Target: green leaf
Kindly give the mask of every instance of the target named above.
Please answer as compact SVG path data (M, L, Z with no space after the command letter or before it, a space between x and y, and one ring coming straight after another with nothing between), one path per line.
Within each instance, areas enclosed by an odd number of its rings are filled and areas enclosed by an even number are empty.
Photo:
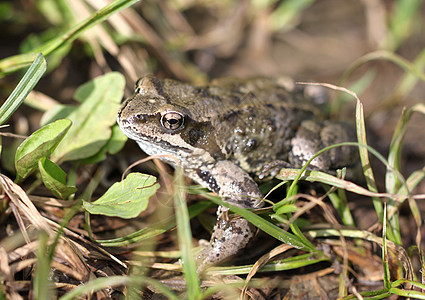
M83 206L90 214L99 214L118 217L127 219L136 217L147 208L149 198L154 195L159 186L154 176L138 173L131 173L123 181L115 183L106 191L106 193L97 200L93 202L83 202Z
M124 146L126 141L127 141L127 138L123 133L120 128L118 124L114 124L112 127L112 133L111 138L108 142L107 147L106 149L109 154L115 154L119 152L123 147Z
M61 119L47 125L34 132L31 136L24 140L18 148L15 157L15 166L17 174L17 181L24 179L37 168L38 162L41 158L49 157L68 131L72 123L69 119Z
M68 118L69 115L73 112L74 112L77 107L69 105L57 104L56 104L44 113L41 119L40 123L41 127L56 120Z
M77 191L77 188L73 186L66 186L66 173L57 165L53 162L46 158L42 158L38 163L39 168L44 185L56 196L62 199L66 199Z
M102 147L98 153L93 156L83 160L82 162L85 164L93 164L101 161L105 159L107 153L112 154L114 154L118 152L122 149L125 144L126 140L127 142L127 137L123 134L118 124L116 124L111 127L112 131L111 137L110 138L107 142L104 147Z
M0 125L6 122L10 116L14 113L37 83L46 70L46 62L42 54L38 54L34 61L22 79L18 84L10 95L0 108Z
M111 127L115 124L116 117L123 94L125 81L123 75L114 72L98 77L86 83L78 88L74 98L82 104L76 107L64 106L62 105L55 110L55 115L48 114L46 118L53 119L57 119L66 115L74 124L65 138L63 143L58 146L52 158L53 161L79 160L88 158L98 154L101 149L107 144L111 137L112 133Z

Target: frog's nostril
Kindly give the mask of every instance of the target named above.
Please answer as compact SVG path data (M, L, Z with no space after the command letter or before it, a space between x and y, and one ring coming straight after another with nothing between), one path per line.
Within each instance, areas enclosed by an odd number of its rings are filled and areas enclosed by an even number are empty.
M147 119L146 115L142 114L137 114L133 116L128 119L129 122L136 122L145 121Z

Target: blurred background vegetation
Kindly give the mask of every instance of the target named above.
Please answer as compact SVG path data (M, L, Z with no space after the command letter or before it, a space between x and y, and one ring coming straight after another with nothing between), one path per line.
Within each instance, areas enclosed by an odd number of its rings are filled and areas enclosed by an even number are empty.
M154 73L159 77L168 77L199 84L220 76L246 77L260 75L270 76L287 75L302 81L329 82L351 88L358 93L364 103L369 125L386 145L389 140L402 106L410 106L423 100L424 85L419 76L411 75L422 70L425 63L424 9L423 1L360 0L356 1L321 0L243 0L211 1L187 0L147 1L138 2L81 35L72 43L67 43L47 56L48 72L37 85L36 92L26 101L29 105L44 110L49 109L54 101L69 103L77 86L100 74L114 70L121 72L126 76L127 87L125 96L130 95L137 78L147 73ZM24 0L18 1L4 1L0 3L1 39L0 58L32 51L47 41L60 36L96 10L106 5L108 1ZM407 145L405 155L423 159L425 133L423 119L416 117L407 135ZM38 109L23 108L28 124L23 121L19 112L13 120L22 120L16 133L26 134L38 127ZM20 74L14 73L0 80L0 95L4 100L15 85ZM410 71L388 58L395 53L412 64ZM358 61L354 72L344 75Z

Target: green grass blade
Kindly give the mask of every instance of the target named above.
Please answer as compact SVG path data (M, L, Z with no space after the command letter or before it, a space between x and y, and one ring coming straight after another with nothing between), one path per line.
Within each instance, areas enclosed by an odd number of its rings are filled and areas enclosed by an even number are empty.
M423 0L418 0L414 1L395 1L390 18L389 23L389 31L387 35L386 40L387 47L393 50L397 49L411 34L412 29L416 24L421 17L420 13Z
M398 122L394 131L392 139L390 145L388 157L388 163L385 178L385 185L387 193L395 193L399 190L402 183L399 179L396 173L391 170L400 170L400 161L402 149L403 141L407 129L407 125L412 115L412 110L403 110L402 114ZM399 221L398 214L394 213L389 217L389 222L392 228L399 232ZM392 210L391 209L399 204L392 198L388 198L388 209ZM401 244L401 238L400 234L397 234L397 243ZM408 188L406 184L405 185L407 195L410 194L410 190Z
M383 227L382 240L382 256L384 275L383 277L384 285L388 290L391 287L389 263L388 249L387 246L387 233L386 235L387 229L387 207L388 206L384 205Z
M132 284L145 285L149 284L154 286L157 290L169 299L178 300L179 298L164 285L158 281L143 277L138 277L114 276L110 276L91 280L75 288L58 299L63 300L73 300L98 290L105 289L118 286Z
M252 212L246 209L235 206L221 200L220 198L206 195L210 200L218 205L221 205L230 209L231 211L240 215L258 228L282 242L292 246L298 249L302 249L308 251L316 251L316 249L312 246L310 242L306 243L299 238L295 235L285 231L277 226L271 223Z
M403 185L397 192L397 194L402 195L408 195L408 191L410 191L414 189L425 177L425 167L420 170L416 171L415 171L408 177L406 181L406 185Z
M183 271L187 286L188 299L199 299L201 295L200 284L199 278L197 272L197 268L192 249L192 235L190 227L190 220L186 202L186 188L183 179L184 177L182 168L178 168L175 175L175 181L174 200L178 237L180 249L182 253Z
M283 180L293 180L297 179L305 181L314 182L318 182L326 184L352 192L358 194L371 197L375 197L379 198L396 196L395 195L386 193L379 193L370 191L352 182L338 178L332 175L319 171L313 171L307 170L302 176L298 178L299 169L282 169L276 178ZM275 204L274 209L275 210L279 209L282 206L287 205L288 201L289 200L285 199ZM385 160L381 155L379 158ZM399 198L405 198L404 196ZM355 143L350 143L351 144L357 144ZM348 143L344 143L347 145Z
M411 110L404 110L398 122L394 131L390 146L388 158L388 162L390 166L398 171L400 170L400 160L403 141L407 128L408 123L412 115L413 111ZM400 188L401 184L396 175L392 171L387 168L386 177L386 188L388 193L394 193Z
M295 235L296 236L301 240L306 247L312 250L314 249L315 251L315 246L308 240L302 232L297 224L291 222L290 227L292 231Z
M148 239L161 234L177 226L175 216L172 217L137 231L126 236L112 239L104 240L97 240L95 241L103 246L110 247L120 247L129 245L143 240ZM212 207L212 203L208 201L203 201L197 203L193 205L188 208L189 214L189 218L191 219L196 216L208 209Z
M274 30L287 30L294 26L294 20L300 17L303 11L313 4L316 0L285 0L287 1L282 1L280 5L271 13L270 18L271 25Z
M281 271L286 271L300 268L321 262L331 260L322 253L306 253L295 256L283 259L268 263L258 270L258 273L263 273ZM246 265L240 266L212 267L208 269L207 273L214 276L221 275L244 275L249 273L252 269L253 265Z
M332 204L337 211L341 218L345 226L356 227L355 224L353 217L348 206L348 202L344 190L338 190L338 192L330 193L328 196ZM330 188L326 187L324 188L328 190L329 192Z
M368 149L364 147L359 147L359 151L362 167L363 165L363 173L365 177L367 185L370 191L374 192L378 192L373 172L371 166L368 154ZM356 112L356 125L357 137L359 144L363 145L367 145L363 106L361 102L357 99ZM372 199L377 215L382 222L383 216L383 206L379 198L373 197Z
M397 288L390 288L388 292L393 295L397 295L405 297L411 299L425 299L425 294L421 292L412 290L404 290Z
M409 196L412 188L418 184L423 178L424 174L423 170L412 173L408 180L402 181L392 170L400 171L400 159L404 136L407 130L407 126L414 112L417 112L425 114L425 104L420 103L407 110L404 110L395 128L390 146L388 158L389 167L387 167L386 178L386 188L388 193L400 193L398 194ZM421 220L420 211L415 201L410 196L409 199L409 203L411 211L419 228L421 225ZM393 228L399 228L397 214L393 213L390 217L390 223ZM390 198L388 204L388 208L391 209L396 206L398 207L401 203L398 203Z
M406 184L402 186L398 192L397 193L401 195L408 195L408 191L413 190L425 177L425 167L420 170L413 172L406 181ZM420 230L422 222L421 212L415 200L411 197L409 197L409 206L414 217L417 226L419 230Z
M34 87L42 76L46 70L47 65L43 55L39 53L35 59L34 59L32 64L21 80L4 103L0 108L0 125L4 124L8 119L17 109L22 103L25 99L29 93ZM35 56L31 56L32 59Z
M377 51L371 52L361 57L354 62L349 67L344 73L342 77L341 82L345 82L350 75L358 68L362 65L368 62L376 60L386 60L390 61L394 63L406 71L411 73L421 80L425 82L425 74L415 65L406 59L392 52L383 50L379 50Z
M393 282L391 287L394 288L399 286L403 284L410 284L420 289L425 290L425 285L424 283L420 283L416 281L410 280L403 278L401 279L399 279Z
M49 281L50 275L50 267L51 261L47 255L48 251L48 234L45 232L41 232L39 239L39 244L37 252L37 261L35 273L34 278L34 289L35 299L51 299L55 298L52 293L53 289L52 283Z
M353 92L357 94L360 94L373 85L374 80L377 76L378 72L374 69L370 68L360 78L355 80L352 84L351 82L348 90ZM331 116L338 116L344 106L347 102L352 101L352 95L343 92L340 96L338 93L338 98L331 103L331 108L330 112ZM339 85L345 84L341 81L340 81Z
M378 192L378 189L375 180L368 154L368 148L366 147L367 143L363 107L362 103L357 98L356 113L356 120L357 136L359 144L359 151L361 163L363 167L363 173L365 177L367 185L369 190L373 192ZM401 239L399 227L398 223L395 218L393 223L392 221L387 229L388 238L392 241L400 245L401 243ZM383 222L384 214L384 210L383 205L380 198L376 197L372 197L372 201L376 212L381 222ZM391 171L393 174L399 178L403 178L386 160L381 159L384 163Z
M403 77L400 81L394 92L394 93L391 98L391 99L400 100L406 97L412 90L418 81L418 77L415 74L408 72ZM423 49L413 62L413 65L417 68L421 70L423 70L425 66L425 49Z

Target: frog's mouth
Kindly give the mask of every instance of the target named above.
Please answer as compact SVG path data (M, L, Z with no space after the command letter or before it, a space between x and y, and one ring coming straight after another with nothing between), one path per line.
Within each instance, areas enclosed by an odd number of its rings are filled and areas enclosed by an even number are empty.
M130 121L126 119L120 119L120 116L118 116L117 122L122 132L129 138L137 141L140 139L142 139L147 140L147 136L143 136L145 135L141 133L136 131Z
M143 130L136 129L142 127L146 129L149 126L143 126L139 124L135 125L133 120L122 119L118 118L117 122L122 132L129 138L137 142L142 149L149 155L164 154L169 154L180 157L183 153L190 154L194 152L193 146L192 146L184 141L179 134L171 134L163 132Z

